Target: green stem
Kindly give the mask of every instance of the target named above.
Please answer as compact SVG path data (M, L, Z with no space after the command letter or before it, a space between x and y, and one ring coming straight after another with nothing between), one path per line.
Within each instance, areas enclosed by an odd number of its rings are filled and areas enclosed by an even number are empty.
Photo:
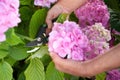
M31 38L17 33L15 34L17 35L23 39L25 39L29 41L32 41L35 40Z

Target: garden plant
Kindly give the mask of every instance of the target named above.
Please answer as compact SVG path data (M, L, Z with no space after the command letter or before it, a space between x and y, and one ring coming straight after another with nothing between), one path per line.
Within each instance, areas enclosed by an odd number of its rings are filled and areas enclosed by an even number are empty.
M47 25L45 21L47 14L48 10L58 1L56 0L0 0L0 80L111 80L111 78L114 75L119 78L120 80L120 73L119 69L110 71L108 72L104 72L95 76L90 78L86 78L75 76L65 73L58 71L55 67L50 56L49 55L49 51L53 51L57 53L61 57L66 59L68 58L70 59L83 61L91 59L99 55L100 54L105 54L103 53L116 45L120 42L120 0L105 0L101 2L97 2L100 0L96 0L96 2L96 3L87 4L80 8L70 14L69 15L64 13L58 16L54 22L53 23L53 28L49 35L40 38L44 38L42 43L35 43L38 45L33 46L29 46L27 45L28 43L36 41L36 37L37 38L41 36L38 33L42 32L41 28L45 26L47 27ZM116 79L112 79L113 80L117 80L117 78Z

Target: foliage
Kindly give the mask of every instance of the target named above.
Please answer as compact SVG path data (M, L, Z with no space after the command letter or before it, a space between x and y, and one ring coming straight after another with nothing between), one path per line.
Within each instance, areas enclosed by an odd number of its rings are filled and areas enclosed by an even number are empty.
M42 63L39 59L40 58L32 58L30 61L30 63L28 67L25 72L26 80L45 80L45 76L44 67Z
M47 45L43 45L39 47L39 49L31 53L27 53L27 51L32 49L35 47L26 47L26 44L31 41L35 38L39 28L41 25L45 24L45 20L47 13L48 9L46 8L37 7L33 5L34 0L20 0L20 12L21 16L20 17L22 21L23 22L19 23L18 27L17 27L10 29L5 33L7 38L6 41L0 43L0 80L64 80L62 79L71 80L87 80L87 79L70 75L60 72L59 71L55 69L54 65L51 61L51 59L48 54L48 49ZM120 1L118 0L105 0L106 4L109 6L111 13L111 21L110 19L112 29L116 29L115 30L120 32L120 13L118 13L120 10ZM105 76L104 74L101 74L96 76L96 80L104 80ZM60 16L57 21L62 22L63 22L66 16L66 14ZM113 37L117 38L116 43L119 43L120 41L120 35L117 35L113 34ZM70 20L77 21L77 20L73 13L70 17Z

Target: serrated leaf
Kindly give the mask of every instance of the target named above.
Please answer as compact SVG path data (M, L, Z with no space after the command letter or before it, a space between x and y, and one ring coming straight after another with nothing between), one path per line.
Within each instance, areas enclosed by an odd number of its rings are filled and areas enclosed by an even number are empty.
M12 80L12 75L13 71L11 66L6 62L0 62L0 80Z
M21 37L18 37L15 33L13 28L9 29L6 33L6 42L10 45L16 45L22 43L23 45L24 42L19 38Z
M68 14L62 13L64 14L61 14L58 18L56 22L63 23L67 18Z
M34 58L33 60L32 58L28 67L25 72L26 80L45 80L44 66L43 65L39 58Z
M52 61L48 66L47 68L46 75L46 80L57 80L55 79L60 80L64 80L64 74L61 72L60 72L57 70L56 69Z
M8 54L8 45L4 42L2 43L0 43L0 59L1 59L7 56Z
M40 9L35 12L32 17L30 22L29 29L29 35L31 38L35 38L37 33L40 26L41 25L45 23L45 18L47 13L47 9L43 8L44 9Z
M44 55L50 53L48 51L48 47L46 46L41 46L39 50L33 55L32 54L32 58L39 57L37 58L42 58Z
M9 46L6 42L2 42L1 44L0 42L0 49L3 49L8 50L8 46Z
M100 73L102 74L98 74L96 77L96 80L105 80L106 74L104 73Z
M0 49L0 59L1 59L7 56L8 54L8 52L9 51Z
M21 60L24 59L28 56L27 51L28 49L23 46L25 45L16 45L18 46L13 46L9 47L9 57L10 55L13 59L17 60Z

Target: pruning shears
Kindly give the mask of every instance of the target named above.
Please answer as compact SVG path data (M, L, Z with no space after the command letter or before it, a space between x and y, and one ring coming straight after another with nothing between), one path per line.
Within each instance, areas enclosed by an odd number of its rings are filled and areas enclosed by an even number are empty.
M48 41L48 35L46 33L47 26L48 25L44 24L42 25L41 25L39 29L37 34L36 39L35 39L32 41L26 44L27 47L31 47L40 46L47 43Z
M42 24L44 25L41 25L39 29L37 34L36 39L26 44L27 47L34 47L43 45L47 43L48 41L48 37L49 37L47 33L46 32L47 28L47 24ZM56 18L52 20L52 23L56 22L57 18Z

